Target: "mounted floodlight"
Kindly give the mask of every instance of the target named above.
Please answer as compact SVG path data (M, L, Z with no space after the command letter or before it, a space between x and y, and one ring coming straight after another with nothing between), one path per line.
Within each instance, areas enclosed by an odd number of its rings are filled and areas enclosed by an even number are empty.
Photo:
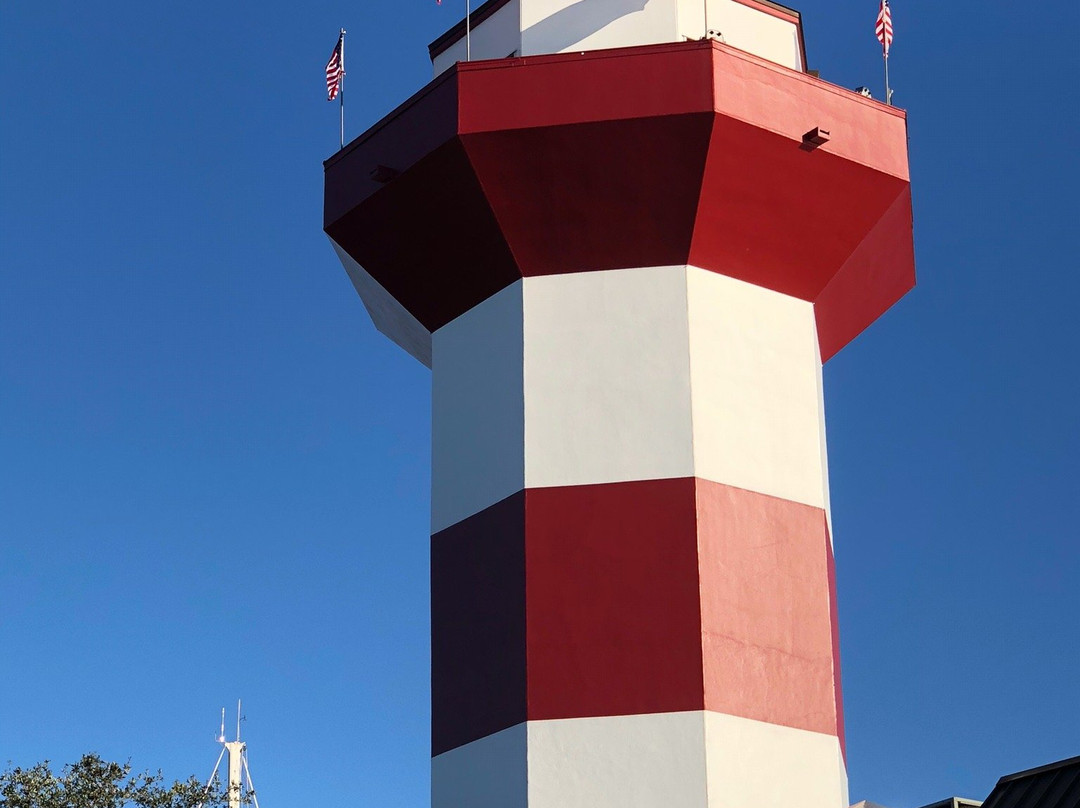
M830 138L830 131L820 127L816 127L803 135L803 143L816 147L828 142Z

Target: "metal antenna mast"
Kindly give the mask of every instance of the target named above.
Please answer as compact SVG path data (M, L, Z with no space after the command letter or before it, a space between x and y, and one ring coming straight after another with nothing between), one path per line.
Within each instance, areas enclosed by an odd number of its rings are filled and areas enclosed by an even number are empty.
M229 808L240 808L246 797L255 807L259 808L247 758L246 744L240 740L242 715L241 711L242 703L238 699L236 733L234 741L227 741L225 734L225 708L222 708L220 733L217 739L222 747L211 775L204 789L204 801L199 804L198 808L203 808L206 796L214 782L224 756L228 753L228 779L227 796ZM246 796L242 791L246 780Z

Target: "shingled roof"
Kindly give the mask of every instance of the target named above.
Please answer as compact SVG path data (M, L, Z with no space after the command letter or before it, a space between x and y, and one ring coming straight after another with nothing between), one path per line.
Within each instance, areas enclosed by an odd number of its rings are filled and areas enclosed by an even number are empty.
M1077 808L1080 804L1080 756L1037 768L1002 777L984 803L982 808Z

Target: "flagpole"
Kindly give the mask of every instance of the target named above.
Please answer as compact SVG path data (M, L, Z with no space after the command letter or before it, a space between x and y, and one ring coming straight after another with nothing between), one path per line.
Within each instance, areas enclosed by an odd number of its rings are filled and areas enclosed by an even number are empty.
M887 105L892 105L891 99L891 95L888 64L888 50L885 48L884 53L885 90L885 98Z
M340 111L340 148L344 148L344 93L345 71L345 37L346 31L342 28L340 32L341 56L341 75L339 87Z
M471 4L470 0L466 0L466 61L471 61Z

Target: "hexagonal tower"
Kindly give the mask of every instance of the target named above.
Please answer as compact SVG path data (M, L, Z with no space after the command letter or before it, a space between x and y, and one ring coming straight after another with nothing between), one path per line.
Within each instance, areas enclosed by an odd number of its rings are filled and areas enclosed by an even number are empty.
M464 62L464 22L431 45L436 79L325 163L325 229L377 328L433 370L432 585L432 804L441 808L627 808L842 808L847 796L821 366L915 284L905 114L807 73L799 13L763 0L488 0L472 16L471 62Z

